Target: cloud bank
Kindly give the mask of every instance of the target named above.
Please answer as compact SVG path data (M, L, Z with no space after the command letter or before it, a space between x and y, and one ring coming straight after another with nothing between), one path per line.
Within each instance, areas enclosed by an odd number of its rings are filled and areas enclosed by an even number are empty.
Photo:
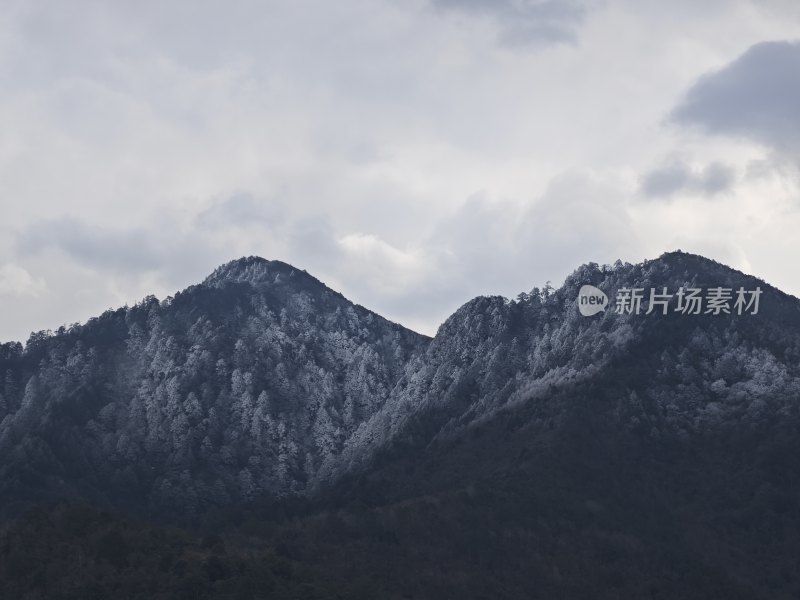
M779 152L800 153L800 42L775 41L756 44L727 66L703 76L688 90L686 96L671 114L671 119L678 124L696 127L710 134L747 138L770 147Z
M305 269L358 303L429 334L460 304L476 294L514 295L550 280L556 285L581 262L638 261L677 248L699 252L757 274L791 292L800 294L793 257L800 253L800 179L790 165L798 150L796 11L792 2L745 0L659 3L628 0L469 0L232 2L71 2L8 0L0 17L0 339L26 339L30 332L82 320L153 293L163 297L200 280L221 263L248 254L280 259Z

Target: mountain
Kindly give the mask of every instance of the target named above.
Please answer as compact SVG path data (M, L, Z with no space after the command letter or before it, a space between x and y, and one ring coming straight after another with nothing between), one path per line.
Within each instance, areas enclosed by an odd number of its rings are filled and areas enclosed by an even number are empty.
M583 265L558 289L535 289L514 298L478 297L457 310L430 341L349 303L308 275L288 265L251 258L224 265L201 284L160 303L152 299L52 336L36 334L25 347L7 343L0 352L6 415L0 426L0 481L8 515L43 498L66 497L154 518L194 516L206 525L193 525L183 546L146 526L63 506L16 522L0 542L0 588L13 596L33 590L44 596L73 583L80 594L139 579L150 538L163 536L165 586L203 597L266 597L253 577L265 570L273 597L344 598L695 598L800 599L800 301L759 280L699 256L674 251L642 264ZM672 296L666 315L649 309L649 290L760 290L758 311L707 313L683 314ZM645 291L640 315L612 309L584 318L575 302L584 285L593 285L614 302L632 288ZM96 574L77 584L73 576L79 556L96 557ZM56 575L11 567L34 560L20 549L28 546ZM228 550L213 553L203 541L210 526ZM107 535L128 545L108 566ZM131 598L154 594L130 583Z
M481 297L468 302L445 322L425 352L413 358L384 406L358 427L342 453L329 456L321 474L347 472L355 464L368 463L378 444L426 444L482 422L498 413L547 404L554 391L589 386L611 378L620 391L618 412L639 428L656 437L663 433L673 437L743 422L769 414L796 414L800 371L800 302L759 280L698 256L677 252L637 265L584 265L571 274L560 289L535 290L512 301L501 297ZM613 309L586 319L575 309L579 290L586 283L602 288L612 300L624 288L676 292L681 288L762 289L759 314L683 314L674 310L677 300L673 298L668 314L645 314L648 304L642 303L642 314L619 314Z
M153 512L189 514L267 493L274 495L301 492L327 455L338 451L353 430L382 406L407 362L426 347L430 340L354 304L303 271L281 262L249 257L221 266L202 283L161 302L151 296L135 307L110 311L84 325L33 335L24 348L19 344L4 344L0 350L0 372L5 376L0 391L0 485L7 513L43 497L85 497L101 505Z
M698 256L673 252L639 265L582 266L557 290L536 291L512 301L485 297L466 304L444 324L424 354L416 358L384 407L358 429L354 438L384 440L365 454L362 443L352 444L351 466L340 470L325 506L337 506L345 527L307 523L295 543L314 561L335 546L359 549L365 536L396 536L394 545L376 542L360 553L385 597L552 598L800 598L800 346L800 301L758 280ZM581 317L574 303L583 284L595 285L614 299L621 288L727 288L763 291L758 314L618 314L611 310L594 317ZM317 530L340 532L328 547L308 542L328 538ZM348 568L344 560L329 566L330 577ZM400 556L401 568L383 566Z

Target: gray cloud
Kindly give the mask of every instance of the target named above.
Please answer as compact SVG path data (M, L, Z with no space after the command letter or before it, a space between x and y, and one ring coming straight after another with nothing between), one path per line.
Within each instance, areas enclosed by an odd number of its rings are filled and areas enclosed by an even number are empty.
M40 253L48 249L57 249L84 264L104 269L118 268L140 271L158 268L160 256L152 233L143 229L119 230L113 231L95 227L71 218L61 218L36 222L24 230L18 238L18 248L23 255Z
M336 240L337 236L329 219L325 215L300 219L284 230L287 240L287 252L292 256L298 257L306 263L298 267L329 272L337 265L341 265L342 257L340 248Z
M169 282L184 282L187 275L199 278L217 258L207 238L194 232L182 232L175 223L164 221L145 229L141 227L121 228L106 228L71 218L64 217L35 222L20 232L17 238L17 250L21 256L39 256L51 251L64 255L83 267L126 276L150 272L160 274Z
M735 170L731 167L718 162L708 164L699 176L697 183L702 191L709 195L713 195L730 190L734 185L736 178Z
M797 152L800 148L800 43L782 41L760 43L752 46L741 56L725 67L702 77L691 87L683 100L672 112L671 119L674 123L697 127L708 133L747 138L780 151Z
M510 46L543 45L557 43L575 43L577 39L577 29L582 24L586 10L584 5L572 0L431 0L434 6L444 11L454 11L492 18L498 23L500 42Z
M231 226L236 227L259 226L267 225L273 227L279 225L285 218L284 208L279 201L266 198L257 198L247 193L238 193L214 204L200 213L197 217L197 224L205 228L215 229L221 227Z
M688 193L700 193L706 196L712 196L730 190L735 183L736 175L733 168L718 162L714 162L701 169L694 169L683 161L671 161L652 170L643 177L641 184L641 190L644 195L651 198L668 198L681 192Z

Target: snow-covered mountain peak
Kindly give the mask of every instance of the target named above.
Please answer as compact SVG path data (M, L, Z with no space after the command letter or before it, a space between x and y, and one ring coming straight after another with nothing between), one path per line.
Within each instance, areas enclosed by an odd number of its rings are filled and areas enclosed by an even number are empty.
M304 271L284 262L276 260L269 260L256 256L248 256L231 261L217 268L204 280L203 284L208 286L219 287L231 282L238 283L249 283L253 285L269 285L285 283L292 281L302 282L307 284L313 282L321 287L325 285Z

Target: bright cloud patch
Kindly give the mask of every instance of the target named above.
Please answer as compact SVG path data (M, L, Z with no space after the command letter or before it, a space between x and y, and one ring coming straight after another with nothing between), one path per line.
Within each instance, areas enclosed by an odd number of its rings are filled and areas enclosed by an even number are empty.
M0 294L11 294L21 296L28 296L37 297L46 290L46 282L41 278L34 278L28 271L21 267L13 264L5 264L0 269Z

